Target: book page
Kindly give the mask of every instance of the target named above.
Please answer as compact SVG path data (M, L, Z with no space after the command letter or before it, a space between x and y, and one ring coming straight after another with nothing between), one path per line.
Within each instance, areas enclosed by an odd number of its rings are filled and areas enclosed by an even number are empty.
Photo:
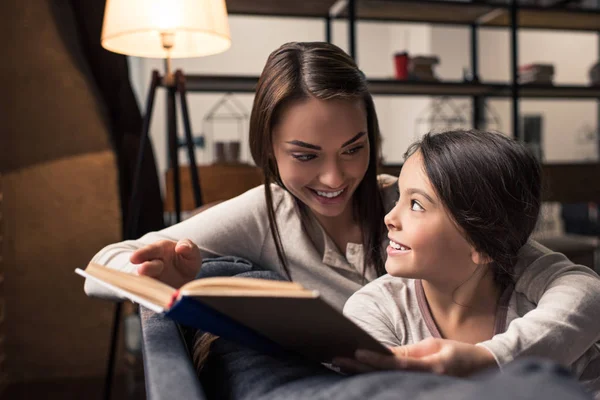
M211 277L195 280L184 285L180 289L180 295L189 295L189 296L209 294L217 294L229 296L242 296L246 295L263 296L308 297L315 297L315 292L305 289L299 284L291 282L270 280L253 278L227 277Z
M158 305L151 300L147 298L140 296L134 294L111 284L87 273L83 270L78 268L74 270L77 274L82 276L95 282L100 285L112 290L115 294L120 296L125 299L128 299L133 302L143 306L157 313L162 313L166 311L164 307Z
M90 263L85 270L86 273L94 277L100 281L106 282L125 291L146 299L166 309L171 302L176 290L168 285L150 277L137 275L115 270L98 264Z

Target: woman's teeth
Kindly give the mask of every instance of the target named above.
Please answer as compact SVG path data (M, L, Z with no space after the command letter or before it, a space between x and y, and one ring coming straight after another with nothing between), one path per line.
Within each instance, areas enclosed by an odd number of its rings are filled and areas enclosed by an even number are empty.
M391 247L397 250L400 250L404 251L406 250L410 250L410 248L406 247L395 242L391 240L389 242Z
M329 198L333 198L338 196L345 190L344 189L334 192L324 192L316 190L315 191L319 196Z

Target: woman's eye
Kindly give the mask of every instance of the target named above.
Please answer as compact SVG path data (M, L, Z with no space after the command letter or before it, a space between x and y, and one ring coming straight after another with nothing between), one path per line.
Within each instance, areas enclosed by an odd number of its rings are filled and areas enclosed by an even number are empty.
M360 150L365 146L361 145L350 149L343 153L346 154L351 155L356 153L360 151Z
M297 160L303 162L309 161L315 158L316 156L312 154L292 154L293 157Z
M415 200L411 200L411 210L416 211L424 211L424 208Z

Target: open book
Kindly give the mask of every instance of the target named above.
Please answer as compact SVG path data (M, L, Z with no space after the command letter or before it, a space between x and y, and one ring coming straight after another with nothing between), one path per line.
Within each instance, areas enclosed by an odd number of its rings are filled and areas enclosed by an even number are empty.
M213 277L194 280L176 289L150 277L126 273L91 263L85 270L75 269L77 273L106 287L118 294L184 325L206 331L262 352L271 354L294 353L321 362L330 362L334 356L353 357L356 349L365 349L390 355L391 351L322 299L318 292L306 289L297 283L238 277Z

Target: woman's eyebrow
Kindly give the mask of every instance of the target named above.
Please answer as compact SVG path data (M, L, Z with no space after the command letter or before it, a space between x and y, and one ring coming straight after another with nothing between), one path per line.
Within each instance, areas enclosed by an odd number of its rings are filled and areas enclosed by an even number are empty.
M292 140L285 143L290 144L314 150L321 150L323 149L319 146L298 140ZM342 145L341 148L343 148L355 142L366 134L366 132L359 132L359 133L349 140Z
M359 132L359 133L349 140L342 145L341 148L345 147L355 142L366 134L366 132Z
M319 146L308 143L298 140L293 140L291 141L287 141L286 143L315 150L321 150L323 149Z

